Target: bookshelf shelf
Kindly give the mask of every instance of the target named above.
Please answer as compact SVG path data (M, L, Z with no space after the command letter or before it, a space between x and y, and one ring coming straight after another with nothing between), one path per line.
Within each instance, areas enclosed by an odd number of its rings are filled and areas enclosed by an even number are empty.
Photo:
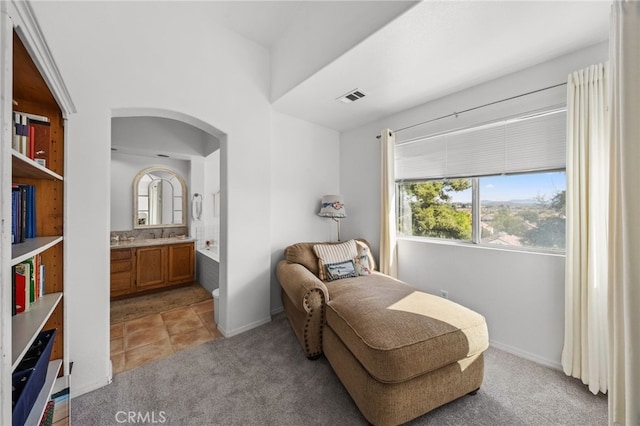
M40 393L39 394L25 423L26 426L39 426L43 414L47 404L51 397L58 373L62 364L62 360L56 360L49 362L45 382Z
M12 149L12 166L13 176L19 178L42 179L63 180L62 176L44 167L22 154Z
M15 265L48 249L63 241L63 236L48 236L46 237L40 237L28 239L25 242L12 245L12 255L11 266Z
M13 372L51 315L59 303L62 297L62 293L51 293L43 296L33 303L28 311L16 315L12 317L12 363L11 371Z

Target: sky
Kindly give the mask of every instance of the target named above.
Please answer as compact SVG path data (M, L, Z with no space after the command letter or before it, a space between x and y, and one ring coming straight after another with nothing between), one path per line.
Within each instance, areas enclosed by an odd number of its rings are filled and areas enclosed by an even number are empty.
M566 189L566 180L564 172L548 172L544 173L538 173L504 176L497 176L480 178L480 201L498 201L527 200L534 199L539 195L543 195L545 200L549 200L558 192ZM453 202L471 202L471 189L460 193L451 193Z

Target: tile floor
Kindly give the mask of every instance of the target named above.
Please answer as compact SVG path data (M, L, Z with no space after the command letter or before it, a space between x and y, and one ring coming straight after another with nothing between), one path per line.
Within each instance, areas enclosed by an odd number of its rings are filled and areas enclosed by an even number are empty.
M179 351L213 340L222 336L215 325L212 299L206 301L124 322L111 325L110 335L111 343L111 358L114 374L133 369L153 361L159 360Z

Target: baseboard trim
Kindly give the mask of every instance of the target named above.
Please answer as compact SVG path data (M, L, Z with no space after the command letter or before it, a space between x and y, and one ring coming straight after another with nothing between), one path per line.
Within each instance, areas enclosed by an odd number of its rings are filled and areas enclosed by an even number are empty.
M74 398L93 391L109 385L112 381L108 377L104 377L97 381L91 383L85 384L82 386L70 386L70 398Z
M490 339L490 345L495 348L519 357L542 365L553 369L562 371L562 366L560 362L554 361L526 351L507 345L501 343Z
M224 330L218 326L218 328L225 337L231 337L243 333L252 329L271 322L271 316L268 317L243 326L230 331Z
M284 312L284 308L285 307L281 306L275 309L271 310L271 316L274 316L280 313Z

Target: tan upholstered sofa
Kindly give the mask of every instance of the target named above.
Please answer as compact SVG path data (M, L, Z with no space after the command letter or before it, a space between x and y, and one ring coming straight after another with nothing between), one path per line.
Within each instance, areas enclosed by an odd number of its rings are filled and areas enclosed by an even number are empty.
M451 301L426 293L393 278L374 271L372 274L322 282L319 277L319 262L313 247L318 243L300 243L285 248L285 259L279 263L277 273L282 289L282 299L285 313L308 358L315 359L324 354L335 372L366 419L374 425L390 425L403 423L422 415L433 409L479 389L483 379L483 352L488 348L488 334L485 319L480 315ZM373 270L376 263L369 256Z

